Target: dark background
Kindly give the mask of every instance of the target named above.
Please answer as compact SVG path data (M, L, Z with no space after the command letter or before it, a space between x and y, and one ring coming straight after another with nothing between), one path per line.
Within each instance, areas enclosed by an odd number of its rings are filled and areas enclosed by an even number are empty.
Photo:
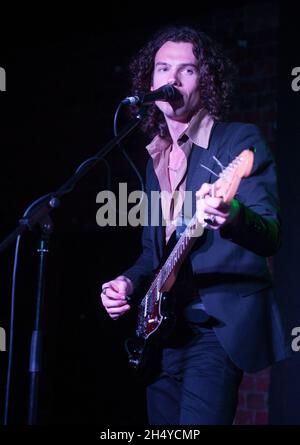
M0 94L1 199L0 218L0 240L14 229L25 208L34 200L60 186L83 160L98 151L112 136L113 115L119 101L129 93L126 67L130 58L159 26L171 23L187 23L199 26L222 43L227 51L235 54L237 42L248 38L247 34L237 19L237 8L254 5L253 21L266 19L269 10L279 6L279 2L265 2L257 9L258 2L247 1L191 7L184 13L177 13L175 8L164 11L150 5L147 14L136 8L134 12L115 3L115 12L105 16L102 10L86 29L76 26L69 16L58 24L56 15L45 17L47 11L38 19L1 27L0 65L6 69L7 91ZM100 162L78 185L71 195L64 198L59 209L52 214L55 228L51 241L46 290L43 326L44 335L43 366L40 388L39 422L46 424L142 424L146 422L144 390L129 369L123 345L125 338L133 332L135 324L134 313L116 322L111 321L100 306L98 296L101 283L114 277L128 267L139 253L140 229L127 227L98 227L95 218L99 206L96 202L96 193L108 188L106 166ZM274 261L274 275L288 330L300 325L300 307L297 283L299 239L299 193L297 185L300 137L299 130L300 94L291 90L291 69L299 64L297 45L298 26L292 5L284 1L279 10L280 25L276 55L279 65L277 91L278 127L266 130L277 158L284 216L285 237L282 249ZM9 422L13 424L26 423L28 388L28 364L31 331L33 327L38 233L25 233L22 243L17 295L12 389ZM270 396L270 423L300 423L298 404L300 393L298 379L300 360L296 353L293 359L273 367ZM12 245L0 258L0 326L9 331L10 296L13 250ZM141 187L117 147L107 158L112 172L112 190L117 191L119 182L127 182L130 191ZM142 173L146 160L143 137L137 132L126 139L126 148ZM234 110L236 116L247 117L244 111L250 107L245 83L241 82L241 91ZM3 414L7 353L0 353L0 413ZM266 48L261 55L261 65L255 65L249 52L247 61L255 88L263 88L256 76L269 52ZM252 108L252 122L256 121L255 114L263 104L255 103ZM245 64L239 74L246 80L249 76ZM127 122L127 117L122 113L121 123Z

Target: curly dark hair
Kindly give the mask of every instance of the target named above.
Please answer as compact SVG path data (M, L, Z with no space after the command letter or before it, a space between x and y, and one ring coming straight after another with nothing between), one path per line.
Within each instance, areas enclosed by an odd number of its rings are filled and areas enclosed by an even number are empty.
M221 47L203 32L188 26L171 26L163 29L156 33L152 39L144 46L132 60L129 66L131 76L132 88L132 94L137 95L142 94L150 89L154 65L154 61L156 53L163 44L168 41L177 42L190 42L193 46L193 52L199 63L199 87L203 105L214 118L218 120L226 116L231 104L231 99L233 95L236 73L235 67L225 54ZM162 112L153 104L148 108L148 114L142 124L142 130L152 137L158 133L162 136L168 134L167 126ZM135 108L132 112L136 112Z

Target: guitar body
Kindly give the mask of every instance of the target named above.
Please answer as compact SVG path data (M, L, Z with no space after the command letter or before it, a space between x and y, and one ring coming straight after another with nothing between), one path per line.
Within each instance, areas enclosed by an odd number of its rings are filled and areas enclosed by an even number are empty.
M145 369L149 360L156 355L156 347L166 338L168 338L172 331L176 322L175 302L174 297L171 293L165 292L160 292L155 289L149 294L148 300L150 303L147 310L145 305L139 305L138 310L138 326L135 336L127 339L125 345L128 354L129 362L137 371L141 371Z

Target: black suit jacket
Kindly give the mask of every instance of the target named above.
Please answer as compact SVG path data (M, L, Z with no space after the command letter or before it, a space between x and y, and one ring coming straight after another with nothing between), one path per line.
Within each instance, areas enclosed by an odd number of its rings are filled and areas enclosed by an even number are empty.
M275 254L280 245L280 220L275 162L257 127L251 124L218 122L213 126L208 149L193 146L188 165L186 190L192 190L193 196L204 182L214 182L213 175L201 166L202 164L217 172L219 168L213 157L214 155L226 167L244 148L255 147L254 163L250 176L242 180L236 196L241 206L238 218L233 224L229 224L218 230L206 230L204 235L197 240L189 257L198 293L201 297L207 312L217 320L217 324L214 328L217 337L232 360L242 369L248 372L254 372L286 357L289 349L285 342L282 324L272 285L272 281L266 258ZM143 292L153 276L153 272L159 265L163 255L165 243L165 231L163 225L153 226L149 224L144 227L142 240L143 250L136 263L123 274L133 281L136 293ZM146 187L149 203L151 190L160 191L159 184L150 158L147 167ZM148 209L148 221L151 221L151 209L149 204ZM195 198L192 205L195 213Z

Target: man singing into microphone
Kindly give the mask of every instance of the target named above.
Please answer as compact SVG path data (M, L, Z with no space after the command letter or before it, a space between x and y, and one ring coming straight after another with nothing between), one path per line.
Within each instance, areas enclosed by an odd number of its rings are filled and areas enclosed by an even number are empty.
M166 85L171 85L171 97L162 97L150 106L148 114L143 123L143 129L152 139L148 146L149 160L147 167L146 186L149 199L151 190L170 192L162 196L161 211L165 223L158 227L146 226L143 231L142 252L136 263L120 276L102 285L101 301L111 319L117 319L131 308L126 297L143 298L142 290L153 280L153 273L159 266L166 246L176 231L176 220L180 216L187 191L191 190L198 219L205 229L205 233L195 243L186 261L190 266L191 274L179 288L177 323L170 337L162 343L159 366L147 388L149 424L232 424L235 414L239 386L243 372L255 372L286 356L283 330L266 258L275 254L280 246L281 236L276 172L274 160L256 125L225 122L233 89L234 69L221 49L205 34L189 27L173 27L162 30L153 37L138 54L131 64L133 94L141 98L146 91L155 91ZM226 167L244 149L255 146L254 163L250 176L242 180L235 197L228 203L212 195L213 174L202 166L209 166L219 174L221 164ZM163 196L177 197L169 200Z

